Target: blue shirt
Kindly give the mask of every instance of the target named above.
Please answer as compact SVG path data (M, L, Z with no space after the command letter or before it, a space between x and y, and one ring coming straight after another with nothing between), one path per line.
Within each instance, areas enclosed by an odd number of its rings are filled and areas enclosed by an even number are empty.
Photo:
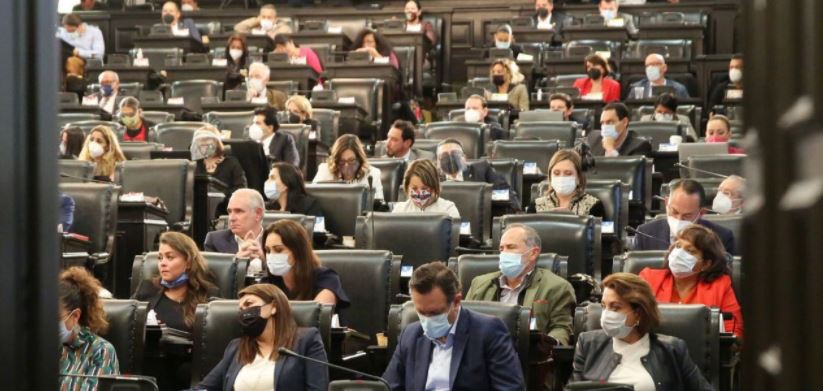
M85 31L77 36L73 33L69 33L64 27L60 27L57 32L57 37L78 50L78 55L83 58L97 58L102 59L105 54L105 42L101 31L98 27L90 25L84 23Z
M448 334L445 342L440 342L436 340L432 341L434 345L432 353L431 360L428 371L425 389L427 391L446 391L450 390L450 371L455 331L459 318L459 308L458 315Z

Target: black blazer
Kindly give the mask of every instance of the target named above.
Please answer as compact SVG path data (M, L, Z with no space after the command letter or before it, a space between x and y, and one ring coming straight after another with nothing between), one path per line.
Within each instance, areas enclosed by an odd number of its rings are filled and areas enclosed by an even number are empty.
M300 194L296 192L289 192L287 199L287 206L286 211L293 214L301 214L309 216L323 216L323 212L317 200L313 197L306 194ZM276 212L280 212L280 206L278 200L270 200L266 205L266 210L272 210Z
M554 24L554 32L560 32L567 23L569 23L569 17L566 16L566 14L554 10L551 14L549 19L552 24ZM538 25L539 21L537 14L535 13L532 18L536 27Z
M212 231L207 233L204 243L204 250L208 252L216 252L230 254L236 254L239 250L238 245L231 230L227 229Z
M510 206L514 212L521 209L519 196L514 188L513 190L503 177L497 173L488 161L484 160L480 160L469 165L463 170L463 177L465 181L485 182L493 185L493 190L508 190L510 195Z
M640 137L633 131L628 131L628 134L622 145L618 148L619 156L639 155L651 157L652 149L651 143L647 140ZM605 156L605 150L602 145L602 138L601 131L597 130L592 130L587 137L587 142L591 149L592 156Z
M275 131L269 147L269 156L276 162L284 162L289 163L296 167L300 167L300 157L294 140L291 134L279 131Z
M666 219L660 218L638 226L637 230L643 234L654 237L652 238L642 235L635 235L635 250L668 250L670 241L670 229ZM727 253L735 255L734 235L730 230L712 222L700 218L696 223L710 229L720 238Z
M291 357L280 355L275 364L275 383L273 389L282 390L304 390L327 391L329 382L327 366ZM210 391L227 391L234 390L234 383L242 367L236 358L239 350L240 338L230 341L222 359L194 389L204 389ZM323 361L328 361L319 331L315 328L298 328L297 337L292 350L299 354Z

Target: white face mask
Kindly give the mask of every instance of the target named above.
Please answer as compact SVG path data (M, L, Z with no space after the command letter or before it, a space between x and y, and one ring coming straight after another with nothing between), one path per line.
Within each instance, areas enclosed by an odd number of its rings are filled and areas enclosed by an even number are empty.
M250 78L247 83L249 89L250 89L254 91L261 92L266 88L265 84L259 79L255 78Z
M267 31L271 29L273 27L274 23L272 20L266 19L262 19L260 23L260 26L262 30L266 30Z
M264 192L268 200L274 200L280 198L281 192L277 186L276 182L272 180L267 180L264 184Z
M248 132L249 136L251 139L259 142L263 137L263 130L261 126L257 124L254 124L249 127Z
M243 54L243 50L241 49L230 49L229 52L230 57L234 60L236 61L240 59L241 58Z
M601 319L600 321L602 330L610 337L621 339L627 337L635 326L630 326L626 325L627 315L623 313L604 309L601 314Z
M697 258L683 249L676 247L670 253L668 257L668 265L673 275L677 278L685 278L693 275L697 272L693 270L697 263Z
M712 206L712 210L720 214L726 214L730 213L733 207L733 201L728 195L719 192L714 199Z
M665 122L674 120L673 119L673 114L667 113L655 113L654 116L655 121Z
M607 22L615 18L617 14L616 11L612 10L608 9L610 10L601 10L600 13L601 15Z
M105 152L105 151L102 145L97 142L93 141L89 143L88 148L89 154L90 154L92 158L98 158L102 156Z
M659 80L661 76L661 71L660 67L656 66L647 66L645 72L646 70L646 75L648 80L652 82L655 82Z
M565 196L573 194L576 189L577 185L577 176L552 176L551 181L551 187L558 195Z
M467 109L464 114L464 118L466 122L475 123L481 122L480 113L478 110L471 109Z
M181 11L189 12L194 11L194 9L193 5L189 4L183 4L181 7Z
M685 228L693 223L692 221L682 220L669 216L667 216L667 222L669 226L670 230L670 237L676 237L679 233L681 231Z
M279 276L283 276L287 274L290 270L292 266L288 262L288 255L284 253L270 253L266 255L266 261L267 267L269 271L272 275Z
M61 143L59 145L59 151L61 155L65 155L66 153L66 148L65 144Z
M738 69L734 68L736 69L730 69L729 72L729 76L730 80L734 83L739 83L742 79L743 75L742 70Z

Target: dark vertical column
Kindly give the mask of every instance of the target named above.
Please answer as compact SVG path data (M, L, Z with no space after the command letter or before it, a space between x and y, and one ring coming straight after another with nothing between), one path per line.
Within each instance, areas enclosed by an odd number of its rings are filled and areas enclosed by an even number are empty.
M55 130L56 96L58 73L57 61L58 51L54 33L56 22L56 0L23 1L17 0L0 0L0 81L0 209L0 377L3 381L2 388L12 390L57 390L57 363L59 344L57 333L56 280L57 269L56 164L57 134Z

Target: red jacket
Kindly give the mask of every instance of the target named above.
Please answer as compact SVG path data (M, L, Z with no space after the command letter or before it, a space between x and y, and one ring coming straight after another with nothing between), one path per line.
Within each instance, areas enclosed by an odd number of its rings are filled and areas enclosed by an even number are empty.
M607 77L602 79L602 85L601 87L603 95L603 102L607 103L620 101L621 89L620 83L610 78ZM575 80L573 86L580 90L581 97L588 95L592 88L592 80L587 77Z
M731 277L724 275L709 283L699 281L690 297L677 299L677 293L674 287L674 275L667 269L654 269L646 268L640 272L639 276L649 283L653 293L659 303L703 304L709 307L719 308L721 312L733 314L732 319L724 321L724 328L727 332L731 331L740 339L743 335L743 323L741 310L732 287Z

